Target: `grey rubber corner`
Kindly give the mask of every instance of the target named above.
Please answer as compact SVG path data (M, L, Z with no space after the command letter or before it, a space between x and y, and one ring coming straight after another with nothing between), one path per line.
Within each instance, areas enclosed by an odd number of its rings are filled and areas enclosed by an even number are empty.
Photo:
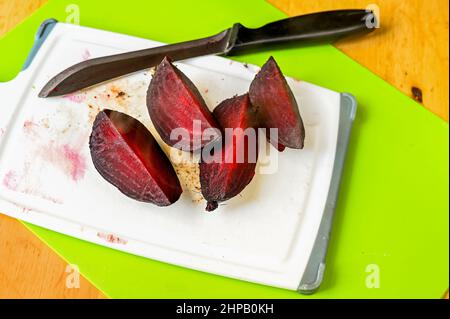
M318 290L323 280L326 266L326 256L328 248L334 214L338 196L342 174L350 136L354 120L356 116L357 108L357 100L350 94L344 92L341 96L340 114L337 145L335 161L329 190L326 204L322 219L309 261L297 290L300 294L310 295Z
M35 41L31 50L22 68L22 70L26 70L32 62L34 59L40 48L45 41L48 36L58 22L56 19L48 19L41 23L41 24L35 36Z
M298 292L305 295L310 295L315 293L319 288L323 280L325 271L326 265L325 263L320 263L318 266L317 272L311 273L308 277L311 279L305 280L304 284L302 279L302 282L298 288Z

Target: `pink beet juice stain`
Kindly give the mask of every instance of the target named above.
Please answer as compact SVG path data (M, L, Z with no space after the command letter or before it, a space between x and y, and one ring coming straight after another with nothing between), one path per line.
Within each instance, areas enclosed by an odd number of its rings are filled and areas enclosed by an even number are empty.
M79 104L85 101L85 95L81 94L72 94L74 93L66 95L65 94L64 98L72 102Z
M10 171L4 176L3 181L3 185L7 188L14 191L16 190L18 186L18 182L17 175L14 171Z
M86 165L84 156L83 156L76 150L72 148L68 145L64 145L62 148L62 152L64 156L64 159L70 163L69 167L70 171L69 173L72 178L74 181L78 181L84 177L86 169Z
M113 234L104 233L98 232L97 235L100 238L105 240L106 242L114 244L120 244L125 245L129 242L128 241L117 236Z

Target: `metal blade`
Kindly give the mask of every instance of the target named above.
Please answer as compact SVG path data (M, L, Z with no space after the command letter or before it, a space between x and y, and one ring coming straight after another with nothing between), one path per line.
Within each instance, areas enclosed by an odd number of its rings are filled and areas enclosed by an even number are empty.
M166 55L175 61L206 55L227 53L232 45L234 34L233 29L228 29L214 36L202 39L137 51L93 59L74 65L63 71L50 80L43 88L38 96L43 98L68 94L117 77L155 66L159 64Z

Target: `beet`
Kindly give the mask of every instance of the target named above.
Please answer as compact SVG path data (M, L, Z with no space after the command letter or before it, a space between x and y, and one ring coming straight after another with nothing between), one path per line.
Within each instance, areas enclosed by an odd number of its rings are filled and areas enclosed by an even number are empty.
M231 199L241 193L252 180L254 176L257 162L258 152L257 120L255 111L250 102L248 94L224 100L215 110L213 114L224 130L229 129L242 129L234 132L234 139L229 139L223 138L220 151L213 154L211 159L206 163L203 159L200 165L200 178L202 193L204 197L208 202L206 210L213 211L218 207L218 203ZM254 133L255 139L252 140L246 137L245 132L249 127ZM224 138L226 133L223 131Z
M204 100L195 85L179 70L174 66L168 58L165 58L157 68L149 87L147 94L147 106L152 121L157 131L165 143L173 147L187 151L195 151L216 140L220 137L220 127L209 110ZM176 129L182 129L187 133L185 138L179 138L171 139L171 133ZM213 129L215 133L214 137L202 138L202 134L207 129ZM198 124L197 128L194 124L195 120Z
M95 167L102 176L127 196L139 201L152 203L159 206L167 206L172 204L180 198L182 190L179 180L170 162L152 135L141 122L125 114L110 110L106 110L99 113L94 122L89 144L92 158Z
M305 131L302 119L299 112L299 108L295 98L287 82L275 60L271 57L262 68L251 84L249 93L251 102L257 109L257 114L260 126L266 129L268 140L270 140L269 133L269 128L274 128L278 129L278 141L270 141L275 147L281 151L286 147L296 149L301 149L304 147Z

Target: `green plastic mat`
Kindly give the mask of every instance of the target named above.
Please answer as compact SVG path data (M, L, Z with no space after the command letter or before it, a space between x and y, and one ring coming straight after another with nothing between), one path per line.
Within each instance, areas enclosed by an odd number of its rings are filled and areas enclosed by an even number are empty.
M269 56L273 54L287 75L342 92L349 92L356 96L360 105L351 140L330 246L325 277L322 287L313 297L322 298L358 297L365 298L415 297L440 298L449 285L449 237L448 172L449 155L448 124L331 46L312 47L274 51L237 57L239 61L262 65ZM239 21L252 28L285 17L282 13L262 0L241 1L174 1L129 1L123 2L75 0L65 1L51 0L47 5L0 40L0 81L10 80L18 73L33 43L35 33L43 19L51 18L66 21L73 3L78 5L82 25L119 32L169 43L211 35ZM296 293L202 273L122 253L28 225L31 230L70 263L78 265L82 273L109 297L128 298L305 298ZM379 272L379 288L371 288L367 283L375 272Z

